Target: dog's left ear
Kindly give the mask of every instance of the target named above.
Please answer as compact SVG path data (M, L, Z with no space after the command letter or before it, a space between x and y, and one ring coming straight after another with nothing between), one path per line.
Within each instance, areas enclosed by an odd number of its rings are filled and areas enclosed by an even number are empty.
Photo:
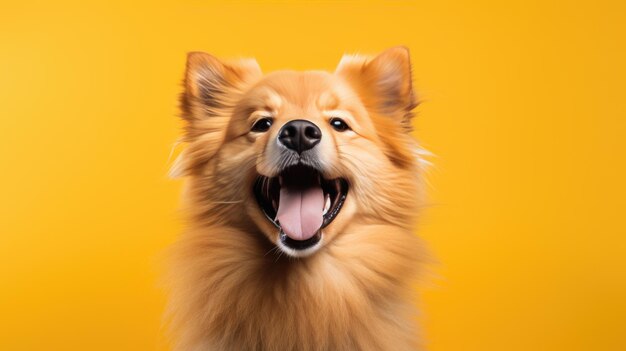
M412 84L410 57L408 49L400 46L388 49L374 58L357 55L347 55L343 57L335 73L343 78L356 91L369 111L378 116L373 119L385 153L394 164L404 167L413 165L415 161L414 149L414 142L408 133L412 130L411 121L412 111L417 105L417 101L413 91Z
M398 46L386 50L374 58L370 58L357 55L345 55L339 64L335 73L345 78L357 91L362 96L366 106L381 114L397 117L404 127L410 128L411 111L416 107L417 101L412 86L411 64L409 51L406 47Z

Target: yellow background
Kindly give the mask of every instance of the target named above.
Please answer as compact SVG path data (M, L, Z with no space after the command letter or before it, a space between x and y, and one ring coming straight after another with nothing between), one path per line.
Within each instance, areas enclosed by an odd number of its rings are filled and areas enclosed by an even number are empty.
M357 2L269 3L179 1L167 3L115 1L62 3L3 2L0 6L0 350L168 350L159 325L165 297L156 282L160 271L159 255L182 229L177 210L181 182L167 179L168 156L181 128L176 109L186 51L203 50L222 57L255 56L266 71L283 68L332 70L344 52L374 53L399 43L411 47L416 85L423 101L415 125L421 143L435 154L430 174L431 200L419 232L441 262L421 290L427 340L431 351L470 350L485 351L626 350L626 231L623 223L626 207L625 38L626 8L623 1L472 1L361 3Z

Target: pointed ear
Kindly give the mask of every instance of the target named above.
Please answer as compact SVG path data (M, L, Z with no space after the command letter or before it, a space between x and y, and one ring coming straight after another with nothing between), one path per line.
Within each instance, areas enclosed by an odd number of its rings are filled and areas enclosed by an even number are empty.
M262 75L261 69L254 59L244 59L234 62L225 63L211 55L203 52L190 52L188 56L184 83L185 91L182 100L184 118L189 120L206 118L192 107L201 107L207 115L220 114L220 109L231 107L234 101L242 92L246 85L254 81Z
M368 107L382 114L394 116L399 115L403 123L408 123L411 116L411 110L416 107L417 103L412 87L410 56L408 48L400 46L388 49L374 58L350 55L344 56L336 70L336 74L344 77L359 93Z
M180 99L180 106L183 119L187 122L185 126L185 134L182 141L188 143L175 162L169 174L174 177L187 175L201 171L203 166L217 153L222 144L226 130L236 103L249 86L258 80L263 75L255 59L246 59L230 62L223 62L211 55L201 52L193 52L188 54L184 83L184 89Z

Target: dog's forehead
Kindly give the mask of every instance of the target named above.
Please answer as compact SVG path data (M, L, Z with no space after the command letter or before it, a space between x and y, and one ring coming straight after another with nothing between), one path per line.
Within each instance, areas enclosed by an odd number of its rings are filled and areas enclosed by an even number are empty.
M278 111L289 106L304 109L316 108L320 110L334 109L339 105L340 101L351 95L351 92L344 82L331 73L320 71L307 71L303 72L291 71L277 71L267 75L258 83L254 89L259 100L262 100L265 107L275 111Z

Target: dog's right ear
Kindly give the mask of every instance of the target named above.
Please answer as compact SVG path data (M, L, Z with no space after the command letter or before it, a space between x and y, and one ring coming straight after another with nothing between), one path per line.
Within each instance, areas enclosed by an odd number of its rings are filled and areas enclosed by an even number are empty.
M188 54L184 84L185 89L181 102L184 118L191 122L195 120L203 120L208 117L228 113L237 97L241 94L246 85L258 79L262 74L260 67L254 59L243 59L238 61L226 63L209 54L202 52L192 52Z
M175 177L191 174L198 170L212 158L220 147L235 104L246 89L263 75L260 68L255 59L243 59L231 62L223 62L211 55L203 52L192 52L188 54L184 82L184 89L180 99L180 106L183 119L186 121L185 134L182 141L189 143L176 160L170 171L170 176Z

